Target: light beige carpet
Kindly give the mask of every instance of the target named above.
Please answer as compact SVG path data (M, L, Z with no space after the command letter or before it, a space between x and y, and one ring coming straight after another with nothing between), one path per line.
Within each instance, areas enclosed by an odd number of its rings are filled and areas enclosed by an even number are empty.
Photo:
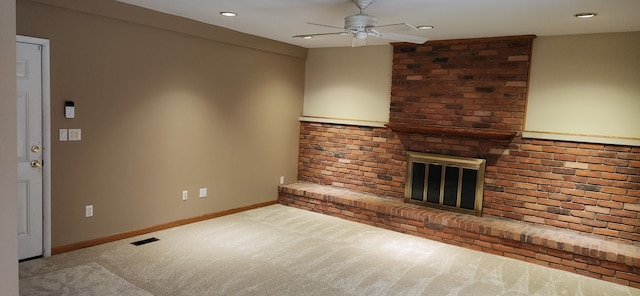
M95 262L90 263L47 273L40 275L22 278L20 280L20 295L113 295L150 296L151 294L137 287L107 270Z
M281 205L275 205L158 232L126 240L26 262L20 264L21 281L31 277L94 262L134 285L155 295L475 295L640 295L640 290L507 258L457 247ZM136 247L129 242L155 236L159 241Z

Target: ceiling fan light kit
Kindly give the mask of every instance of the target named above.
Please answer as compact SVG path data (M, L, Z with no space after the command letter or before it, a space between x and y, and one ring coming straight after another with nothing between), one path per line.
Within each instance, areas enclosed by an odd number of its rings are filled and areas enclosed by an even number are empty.
M319 26L340 29L344 31L328 33L308 34L295 35L294 38L298 38L309 39L316 36L333 35L344 35L351 34L353 37L352 46L357 46L366 45L365 39L369 36L391 40L421 44L429 40L423 36L394 33L398 31L406 31L417 32L418 28L406 23L402 23L385 25L378 25L378 17L367 15L364 11L374 0L354 0L355 5L359 8L360 12L357 14L345 17L345 23L343 28L329 25L310 23L308 24ZM427 27L433 28L431 25Z

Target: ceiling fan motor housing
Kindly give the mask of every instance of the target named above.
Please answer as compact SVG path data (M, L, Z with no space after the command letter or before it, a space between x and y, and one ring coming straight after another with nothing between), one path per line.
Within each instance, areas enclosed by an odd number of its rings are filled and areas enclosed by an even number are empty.
M350 15L345 18L345 29L348 30L357 32L360 31L365 31L378 25L378 17L372 16L365 14L357 14L355 15Z

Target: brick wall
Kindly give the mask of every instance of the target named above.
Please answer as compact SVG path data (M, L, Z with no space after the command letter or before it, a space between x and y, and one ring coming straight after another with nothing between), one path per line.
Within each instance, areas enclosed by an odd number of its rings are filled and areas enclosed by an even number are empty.
M533 36L491 38L428 42L427 45L398 45L394 46L390 123L399 123L429 126L516 131L522 131L526 101L526 93Z
M406 152L398 137L387 128L376 128L302 122L300 132L300 150L298 176L300 180L339 187L361 192L402 199L404 194Z
M482 158L487 159L483 214L578 231L626 243L640 245L640 147L524 139L519 136L506 140L484 140L480 138L395 132L390 129L302 122L300 137L299 179L388 197L402 199L404 194L406 150L431 153ZM395 45L391 102L390 123L478 130L521 131L523 126L532 36L429 42L425 45Z

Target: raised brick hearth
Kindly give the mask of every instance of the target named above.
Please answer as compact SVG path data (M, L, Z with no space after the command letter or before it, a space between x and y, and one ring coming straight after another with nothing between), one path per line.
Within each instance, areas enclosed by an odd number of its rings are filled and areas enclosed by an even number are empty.
M507 219L480 217L464 214L455 213L408 204L398 200L380 197L313 183L301 182L279 187L279 203L366 224L490 253L517 259L617 283L640 288L640 247L583 235L577 232L532 225Z
M301 122L298 180L326 186L301 188L294 185L281 187L280 200L284 203L471 248L529 261L640 288L639 250L640 244L640 147L522 138L533 36L437 41L428 42L424 45L394 44L390 118L387 128L323 123ZM406 169L407 151L487 159L481 218L403 204ZM562 241L554 240L556 234Z
M400 134L389 129L322 123L301 122L301 132L298 180L402 200L404 196L407 145L413 151L440 154L467 156L487 159L483 208L483 215L506 218L536 224L572 230L628 244L640 245L640 147L633 147L517 138L501 142Z

